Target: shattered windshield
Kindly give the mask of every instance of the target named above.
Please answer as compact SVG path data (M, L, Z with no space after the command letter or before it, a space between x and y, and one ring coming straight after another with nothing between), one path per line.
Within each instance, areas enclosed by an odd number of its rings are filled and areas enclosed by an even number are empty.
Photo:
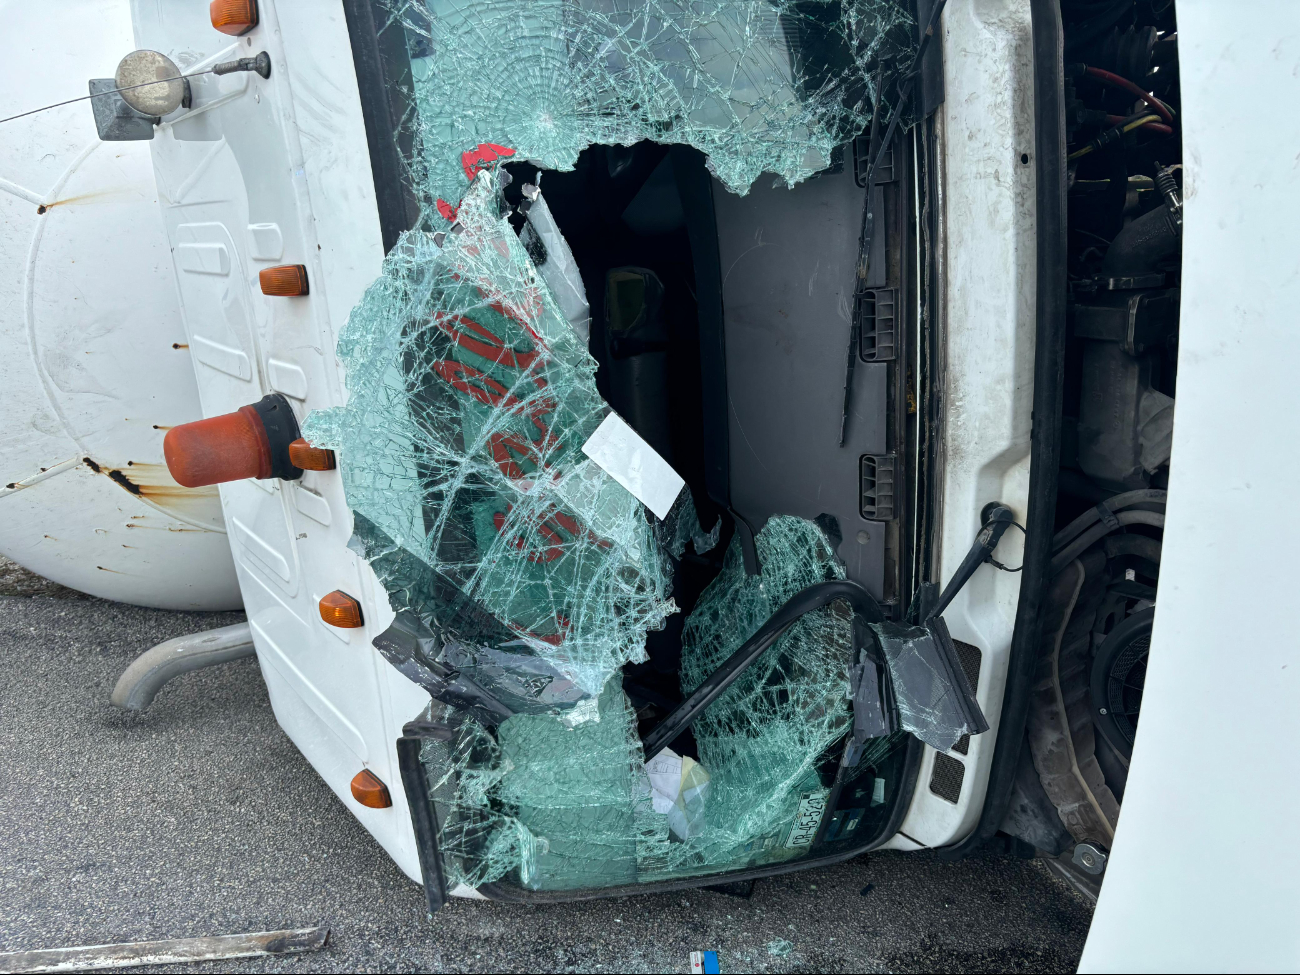
M761 173L775 173L793 184L829 166L834 150L869 126L875 94L873 70L882 54L894 54L911 21L903 4L891 0L449 0L420 0L391 6L408 39L419 136L423 145L427 185L452 200L464 186L461 151L485 142L503 145L546 169L570 170L586 145L631 145L643 140L692 145L707 155L709 168L730 191L743 194Z
M423 217L400 238L342 331L336 352L346 368L347 406L311 414L303 432L316 445L335 448L354 523L353 545L382 582L398 618L374 643L387 660L434 698L424 719L440 730L421 745L447 879L475 887L503 880L537 890L610 887L794 861L818 847L875 835L900 789L901 731L844 748L855 721L853 672L864 633L842 602L807 612L735 679L687 731L654 756L641 747L646 731L699 687L795 594L846 575L824 524L777 514L745 541L726 505L707 492L680 414L692 394L665 366L681 333L697 345L693 273L671 262L690 252L675 186L686 163L655 146L691 146L725 193L745 194L762 173L791 186L834 166L837 151L870 125L881 59L907 55L912 22L903 4L887 0L632 2L628 0L400 0L377 4L387 29L400 29L410 67L400 130L413 141L403 160ZM607 244L599 231L580 249L550 188L603 147L609 179L644 162L643 186L668 186L672 206L650 205L660 260ZM590 243L612 252L593 274Z

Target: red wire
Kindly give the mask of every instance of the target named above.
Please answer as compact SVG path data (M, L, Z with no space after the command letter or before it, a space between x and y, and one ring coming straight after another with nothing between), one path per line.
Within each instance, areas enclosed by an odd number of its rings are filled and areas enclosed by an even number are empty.
M1152 95L1144 91L1136 84L1121 76L1105 70L1089 66L1085 69L1087 74L1113 86L1121 88L1130 92L1147 103L1168 123L1173 124L1173 116L1165 106Z
M1170 126L1152 121L1145 123L1141 126L1166 135L1173 135L1173 130ZM1107 123L1113 126L1123 124L1128 121L1129 117L1114 115L1106 115Z

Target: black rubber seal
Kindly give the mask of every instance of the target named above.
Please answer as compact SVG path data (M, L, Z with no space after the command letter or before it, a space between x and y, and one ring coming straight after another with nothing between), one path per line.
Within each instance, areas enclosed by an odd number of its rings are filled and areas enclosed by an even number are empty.
M370 159L384 252L390 252L403 231L411 229L418 220L419 206L406 180L407 169L402 158L403 147L399 142L399 134L407 108L406 95L411 89L409 56L406 51L404 33L399 23L392 22L392 13L381 0L343 0L343 8L350 39Z
M400 772L413 826L421 872L427 901L427 910L430 917L446 904L448 897L437 840L438 829L429 795L429 788L426 771L420 759L421 741L419 737L403 737L398 739L396 744Z
M289 460L289 445L301 437L300 429L292 408L285 397L277 392L265 396L252 406L262 421L270 448L272 477L288 480L301 478L302 471Z
M1062 24L1057 0L1031 0L1034 89L1037 239L1036 337L1031 445L1031 463L1023 572L1001 715L985 801L977 826L964 840L939 852L945 859L956 859L973 853L995 834L1004 818L1020 758L1041 637L1043 604L1049 582L1060 460L1062 396L1066 329L1067 187Z

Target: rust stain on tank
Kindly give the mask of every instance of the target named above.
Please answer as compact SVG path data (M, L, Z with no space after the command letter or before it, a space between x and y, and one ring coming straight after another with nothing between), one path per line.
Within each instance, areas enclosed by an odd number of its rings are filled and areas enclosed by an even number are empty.
M177 483L172 477L164 464L128 461L125 469L106 467L86 456L82 461L93 471L106 476L132 495L150 500L164 508L171 508L182 512L202 506L206 506L220 497L215 485L198 488L186 488Z
M114 469L107 472L107 476L132 494L139 496L143 494L141 486L130 480L122 471Z
M58 207L93 202L108 197L121 194L123 190L108 190L76 195L46 204L40 204L37 208L38 215L43 215L53 208Z
M175 342L171 345L173 349L189 349L189 343L179 343Z

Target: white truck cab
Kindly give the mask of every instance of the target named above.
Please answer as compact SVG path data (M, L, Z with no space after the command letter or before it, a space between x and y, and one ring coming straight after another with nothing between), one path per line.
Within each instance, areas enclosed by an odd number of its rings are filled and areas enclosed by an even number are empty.
M899 620L911 596L903 590L926 574L939 581L967 555L989 501L1002 501L1022 522L1027 502L1034 331L1033 167L1017 160L1033 151L1028 11L1012 9L991 19L959 8L947 14L945 35L1005 51L1006 60L945 58L941 85L979 91L980 105L946 101L928 121L895 139L889 180L876 180L889 263L868 280L882 326L888 301L896 304L898 348L859 358L846 449L837 443L844 354L869 147L865 138L849 145L837 168L791 188L760 178L744 196L702 173L722 227L711 230L721 253L725 386L732 405L730 488L743 530L756 531L769 514L791 513L838 522L838 557ZM191 77L191 104L161 118L150 146L204 415L225 415L274 393L283 396L298 418L347 402L347 376L334 351L341 331L411 212L394 106L393 51L418 53L418 34L386 24L383 5L263 3L255 26L235 37L215 30L200 5L135 5L136 45L166 54L187 75L266 50L272 70ZM370 644L395 618L382 584L348 544L354 526L339 471L308 471L295 480L243 479L220 485L223 509L254 642L280 723L329 784L411 877L422 877L395 745L403 727L428 705L428 694L393 669ZM940 752L913 742L897 755L899 793L890 782L888 829L880 823L869 843L907 849L949 846L970 834L981 817L1015 618L1020 578L985 567L944 612L968 681L992 729ZM798 335L810 359L794 373L762 343L744 303L755 282L788 272L789 341ZM944 443L920 442L897 407L924 395L947 406ZM863 514L863 455L896 466L897 495ZM281 265L304 266L310 293L284 298L262 294L258 272ZM321 621L320 599L337 589L358 600L363 626L340 630ZM370 809L354 799L351 783L365 769L386 785L392 806ZM1006 180L962 180L937 194L944 169L1003 165ZM917 227L942 205L960 236L939 247ZM923 315L942 322L948 343L942 359L917 337ZM540 183L562 228L569 199L557 171ZM763 265L753 240L804 232ZM801 448L794 432L824 414L832 426ZM1008 566L1021 561L1019 532L1011 532L997 552ZM800 473L766 486L758 480L773 461ZM648 411L615 389L608 397L635 420ZM813 408L793 410L788 400L813 391L822 398ZM794 426L765 438L754 433L784 415ZM656 172L654 164L630 158L601 164ZM830 223L806 226L805 213L828 208ZM807 268L789 266L800 249L812 256ZM935 368L947 371L944 391L932 385ZM839 486L818 466L837 465ZM979 281L979 304L963 297ZM823 321L814 335L802 315ZM626 360L610 360L612 377Z
M610 282L585 273L601 392L654 448L683 471L702 512L710 503L748 547L769 517L789 514L824 525L848 574L894 619L906 620L923 582L947 583L969 551L989 502L1000 502L1023 525L1029 506L1035 341L1038 329L1032 17L1023 5L953 5L914 96L925 116L878 153L890 117L882 110L876 127L795 183L756 179L718 148L708 164L652 143L591 148L572 174L540 157L535 177L581 268L601 246L626 252L622 265L650 265L670 304L682 288L653 247L676 233L690 244L698 324L686 333L699 376L695 425L704 427L698 461L656 396L654 354L613 353ZM199 7L135 5L136 44L166 54L189 79L190 102L159 121L150 147L204 414L219 417L278 393L298 419L348 402L348 376L335 352L339 335L404 230L435 226L410 187L422 164L401 121L429 108L418 83L445 84L437 74L437 35L414 14L393 21L382 4L319 5L261 1L254 26L234 35L216 30ZM280 723L344 801L411 877L423 877L396 748L403 727L427 707L429 695L388 665L372 644L395 620L384 586L348 543L354 525L339 469L221 484L222 505L254 642ZM985 564L943 611L958 661L989 730L934 749L907 735L874 780L858 842L834 845L834 857L881 844L903 849L950 847L979 832L996 748L1022 577ZM606 242L578 224L578 198L622 176L638 180L607 192L621 226ZM864 189L874 161L875 250L862 287L855 284ZM302 266L310 289L297 297L263 294L259 273L285 264ZM865 304L877 333L860 342L842 419L843 348L855 323ZM362 626L344 629L323 623L319 603L336 590L358 602ZM393 805L373 810L355 799L351 783L364 770L384 784ZM509 147L518 120L502 119L495 139L470 140L443 163L460 170L462 152ZM271 71L199 72L266 51ZM451 37L479 10L430 6ZM1022 563L1022 534L1012 530L996 550L1003 567ZM518 165L515 187L527 180L526 162L500 153L498 169Z
M103 136L148 140L204 420L168 433L168 465L177 482L218 488L250 633L280 724L342 800L437 907L450 895L536 902L706 884L823 864L879 848L964 854L987 843L1042 857L1094 898L1116 840L1151 647L1171 472L1185 225L1197 211L1185 151L1174 3L1119 3L1104 17L1046 0L862 0L843 9L719 0L700 9L589 0L556 8L515 3L252 0L158 4L135 0L135 41L180 101L151 117L125 89Z

